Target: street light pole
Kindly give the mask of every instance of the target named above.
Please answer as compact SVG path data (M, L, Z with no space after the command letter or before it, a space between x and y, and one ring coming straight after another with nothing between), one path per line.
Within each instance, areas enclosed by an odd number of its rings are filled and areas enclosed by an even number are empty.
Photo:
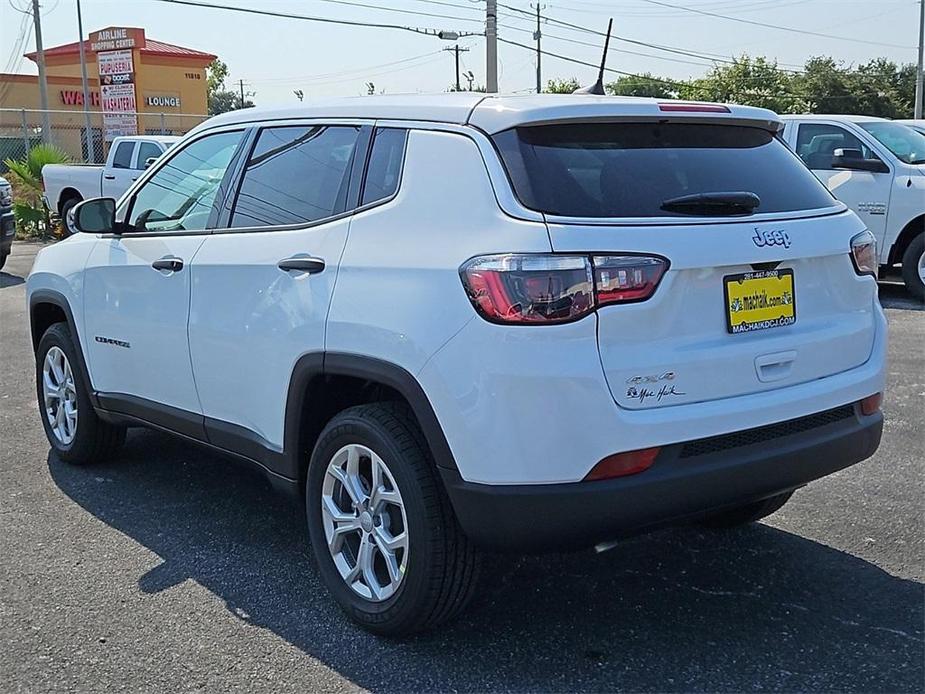
M914 118L920 120L923 116L923 85L923 49L925 49L925 0L920 0L918 54L915 95L914 112Z
M84 118L85 122L85 139L88 159L90 163L96 163L95 139L93 136L92 124L89 109L90 103L90 94L88 84L87 68L82 23L81 5L80 0L76 0L78 28L79 34L79 51L82 81Z
M41 22L39 0L32 0L36 47L36 60L38 67L39 75L40 103L42 111L42 120L43 126L42 139L44 143L51 143L51 136L47 84L46 69L41 27Z
M534 38L536 42L536 91L538 94L542 92L542 82L541 59L542 55L541 46L541 9L544 7L538 2L536 6L536 29L534 33Z

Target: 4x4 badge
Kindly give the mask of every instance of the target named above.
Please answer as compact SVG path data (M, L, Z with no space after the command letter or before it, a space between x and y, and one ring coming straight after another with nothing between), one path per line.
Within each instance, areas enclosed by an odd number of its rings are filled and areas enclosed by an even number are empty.
M784 230L780 229L761 231L755 226L755 233L751 240L757 247L774 246L778 245L788 249L791 245L791 241L788 234Z

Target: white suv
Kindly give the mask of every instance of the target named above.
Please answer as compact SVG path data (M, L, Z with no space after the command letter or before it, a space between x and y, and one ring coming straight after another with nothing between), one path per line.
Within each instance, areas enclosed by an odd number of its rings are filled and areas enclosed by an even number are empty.
M432 626L458 612L473 593L481 548L526 552L586 547L659 526L695 521L731 526L772 514L802 485L869 457L881 437L886 325L877 297L875 242L857 217L833 197L778 137L778 116L762 109L577 95L508 97L464 94L429 97L370 97L281 110L242 110L215 118L195 129L146 172L121 200L91 199L74 208L74 223L81 233L40 252L27 284L42 422L55 454L69 463L93 463L117 449L128 426L153 426L257 464L273 484L303 500L319 574L351 618L374 632L400 634Z

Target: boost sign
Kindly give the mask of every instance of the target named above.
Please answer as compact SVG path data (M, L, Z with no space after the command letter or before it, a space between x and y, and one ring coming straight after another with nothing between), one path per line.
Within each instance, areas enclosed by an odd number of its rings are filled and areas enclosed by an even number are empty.
M137 108L135 92L133 54L131 48L123 49L97 52L97 61L99 70L101 101L103 112L104 136L106 141L111 141L117 136L137 134ZM93 47L99 51L100 44L107 47L114 41L121 47L135 45L128 42L128 36L123 30L113 29L99 32L104 35L104 43L98 43Z

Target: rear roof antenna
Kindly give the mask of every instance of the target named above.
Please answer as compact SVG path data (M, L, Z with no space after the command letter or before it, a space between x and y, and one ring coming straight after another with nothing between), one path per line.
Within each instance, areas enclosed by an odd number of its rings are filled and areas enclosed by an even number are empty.
M606 95L604 84L604 74L611 31L612 27L613 19L609 19L602 58L598 76L596 82L589 86L576 89L573 93L578 94Z

